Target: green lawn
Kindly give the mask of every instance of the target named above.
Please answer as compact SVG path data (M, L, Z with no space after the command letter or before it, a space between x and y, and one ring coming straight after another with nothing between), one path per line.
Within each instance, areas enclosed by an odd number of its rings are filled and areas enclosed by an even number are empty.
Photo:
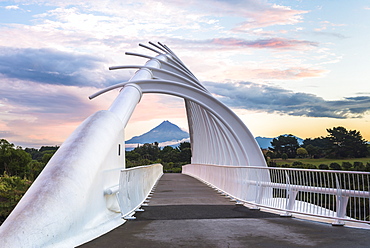
M366 157L368 158L357 158L337 159L332 159L322 158L318 159L302 158L291 159L283 160L281 158L273 160L277 163L277 165L287 164L291 164L295 161L299 161L305 164L312 164L317 166L321 164L325 164L329 165L334 162L340 164L341 166L342 162L350 162L352 165L354 161L355 162L362 162L365 166L368 161L370 164L370 157Z

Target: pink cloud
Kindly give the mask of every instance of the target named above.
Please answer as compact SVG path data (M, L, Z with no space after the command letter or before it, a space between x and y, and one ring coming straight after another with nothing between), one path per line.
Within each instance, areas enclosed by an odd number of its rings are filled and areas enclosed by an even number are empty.
M298 49L307 48L319 45L315 42L308 41L291 39L279 38L261 39L253 41L246 40L242 39L228 38L217 38L210 41L211 44L219 45L227 47L234 47L239 48L239 47L262 48L285 49Z
M107 109L114 98L109 94L100 98L95 101L88 100L87 96L96 90L95 88L54 85L53 86L40 84L32 82L3 78L1 78L0 91L0 138L5 138L10 142L20 146L38 147L42 145L60 145L83 120L93 113L101 109ZM112 93L116 95L117 91Z
M288 25L295 24L301 22L303 18L302 15L309 12L302 10L294 10L289 7L277 5L270 6L266 6L263 10L259 11L248 12L245 16L247 20L239 25L232 30L238 32L245 32L251 29L271 26L278 25Z
M135 111L130 119L130 122L149 121L155 119L163 119L163 120L171 118L183 118L185 115L184 102L182 99L171 96L165 96L157 94L145 94L136 108Z
M301 67L295 67L293 68L289 68L284 70L272 69L257 69L252 71L255 73L256 78L273 79L281 79L296 80L306 78L316 77L320 77L327 73L327 70L317 69L313 69Z
M228 67L220 65L212 70L208 70L206 75L199 73L207 81L212 80L210 81L237 80L244 80L256 82L263 82L267 80L299 80L307 78L321 77L325 76L328 72L328 70L316 67L309 67L306 65L298 65L294 67L289 67L281 68L274 64L268 65L256 65L241 63L243 64L236 65L232 67Z

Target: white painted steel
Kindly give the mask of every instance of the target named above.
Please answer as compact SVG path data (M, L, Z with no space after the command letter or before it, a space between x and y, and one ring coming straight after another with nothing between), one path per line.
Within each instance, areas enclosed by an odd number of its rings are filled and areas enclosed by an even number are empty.
M119 180L120 170L125 168L124 129L141 97L141 88L135 84L129 84L124 86L120 93L111 106L108 111L100 111L92 115L80 125L62 145L51 159L37 179L23 197L19 203L0 228L0 238L2 246L10 248L15 247L74 247L97 237L124 223L121 217L120 209L115 194L109 194L116 191L115 186ZM136 72L131 80L139 80L153 78L150 70L144 68ZM154 67L161 65L156 61L149 61L145 66Z
M242 121L238 118L236 114L211 95L204 91L187 84L173 81L162 80L148 80L130 81L130 84L134 83L140 86L143 93L157 93L168 94L184 98L188 101L187 106L194 106L187 108L188 114L188 118L197 119L198 121L194 121L192 126L189 126L193 150L192 157L192 163L207 161L211 164L220 164L219 157L211 154L219 154L224 149L233 150L228 153L236 155L233 157L231 156L227 157L228 165L235 165L248 166L252 165L266 167L266 163L260 148L249 130ZM212 142L214 136L223 141L219 143ZM114 87L122 87L128 83L120 83ZM211 122L217 123L217 128L212 128ZM226 139L221 133L228 134Z
M118 117L109 111L99 111L83 122L61 146L6 220L0 227L0 233L1 247L15 248L24 247L73 247L99 236L122 224L118 203L115 198L104 194L105 189L110 188L117 184L121 170L124 166L125 159L123 151L118 156L118 146L123 147L124 135L124 125Z
M163 174L163 166L160 164L155 164L153 165L143 166L126 169L122 170L121 173L119 187L119 192L117 196L121 211L121 214L123 218L133 215L136 210L140 208L140 207L148 197L152 189L156 183Z
M120 69L141 68L140 71L147 69L152 73L152 79L132 78L129 83L134 83L140 86L143 93L156 93L173 95L184 99L187 113L192 151L192 163L197 163L218 164L248 166L252 165L266 167L266 164L262 153L258 145L253 136L245 125L230 109L213 97L187 68L175 54L166 46L160 43L157 45L150 42L153 47L141 44L139 45L159 54L156 58L145 55L130 53L126 54L147 58L161 65L156 68L147 63L145 66L118 66L110 67L110 69ZM89 97L93 98L112 89L122 87L128 83L122 83L106 88Z
M168 47L160 43L156 44L150 43L155 48L140 45L159 54L156 58L152 58L143 66L134 66L139 69L129 81L103 90L96 95L121 86L121 91L108 110L95 113L83 122L62 145L10 215L0 228L1 245L5 247L73 247L86 242L111 230L124 222L121 218L121 210L125 215L127 201L120 197L121 208L120 208L116 197L117 193L123 195L125 188L116 189L120 171L125 168L124 143L124 129L143 93L157 93L168 94L184 98L188 117L193 156L191 162L248 166L253 165L267 167L259 147L251 133L241 120L229 109L211 95L182 62ZM136 200L129 204L132 208Z
M231 166L208 165L202 164L190 164L183 167L183 173L197 178L213 186L240 201L256 207L268 208L281 211L282 215L288 216L293 213L320 217L334 220L333 225L342 225L346 222L361 222L370 224L370 194L369 190L370 182L370 173L366 172L333 171L319 170L312 170L270 167L253 167Z

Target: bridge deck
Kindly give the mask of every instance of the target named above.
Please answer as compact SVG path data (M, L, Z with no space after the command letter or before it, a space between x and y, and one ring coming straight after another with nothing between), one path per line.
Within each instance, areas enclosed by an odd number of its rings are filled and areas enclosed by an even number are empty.
M370 241L370 230L341 227L332 227L331 225L289 218L283 218L273 214L252 210L242 206L237 206L194 178L180 174L164 174L159 183L148 207L144 207L145 211L136 213L137 220L131 220L103 236L81 246L83 248L108 247L112 248L119 247L237 247L334 247L369 247Z

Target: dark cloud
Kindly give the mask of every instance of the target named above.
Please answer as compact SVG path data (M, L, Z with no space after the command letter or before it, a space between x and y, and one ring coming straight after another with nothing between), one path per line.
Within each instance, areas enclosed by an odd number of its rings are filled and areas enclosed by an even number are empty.
M13 132L9 131L0 131L0 139L5 139L9 137L17 137L18 135Z
M296 116L318 117L341 118L357 118L361 117L368 111L370 111L370 96L348 97L341 100L329 101L317 96L313 94L295 92L277 87L246 82L242 82L233 84L229 83L228 84L211 82L206 82L205 85L211 92L215 93L220 100L230 107L240 108L244 109L262 111L270 113L278 113Z
M80 120L84 113L91 113L94 107L86 97L79 96L78 93L72 94L69 89L62 86L41 85L36 83L29 83L23 82L21 83L14 83L13 85L0 87L0 102L3 106L0 105L0 108L7 108L8 113L20 116L25 115L31 115L38 119L47 118L49 122L56 121L73 121Z
M351 38L340 33L332 32L321 31L317 31L312 33L315 35L326 36L339 38L340 39L344 39Z
M249 40L230 38L217 38L219 39L214 39L210 41L210 43L225 46L245 47L260 48L268 48L281 49L285 49L290 48L288 49L298 48L306 46L318 46L318 42L312 42L308 41L291 39L279 38L260 39L256 40Z
M208 50L213 49L225 50L245 48L275 49L292 50L297 50L308 49L319 46L319 43L305 40L290 39L282 38L274 38L262 39L250 40L234 38L219 38L200 40L190 40L175 38L168 38L166 41L171 44L181 45L183 47L190 47L194 49Z
M85 86L101 86L111 84L106 78L100 76L94 77L96 71L102 67L103 60L98 57L90 55L68 53L52 49L36 49L30 48L20 49L4 47L0 47L0 73L7 77L47 84L62 85Z

